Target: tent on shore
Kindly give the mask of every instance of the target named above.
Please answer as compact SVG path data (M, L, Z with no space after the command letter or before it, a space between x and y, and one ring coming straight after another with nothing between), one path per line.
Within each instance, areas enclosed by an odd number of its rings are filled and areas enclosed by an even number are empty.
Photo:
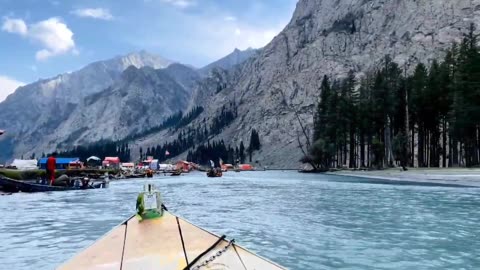
M87 162L92 161L101 161L101 159L100 158L95 156L90 156L92 157L87 158Z
M38 161L35 159L30 160L14 159L14 160L11 165L12 166L16 167L19 170L33 170L38 168L37 165Z

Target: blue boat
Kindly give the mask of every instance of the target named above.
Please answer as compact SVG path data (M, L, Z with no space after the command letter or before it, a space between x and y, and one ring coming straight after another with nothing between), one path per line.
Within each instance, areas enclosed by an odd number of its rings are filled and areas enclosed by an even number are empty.
M37 183L33 181L21 181L8 178L4 176L0 176L0 186L3 191L10 192L29 192L27 193L36 192L64 191L73 190L105 188L108 187L108 182L106 181L95 182L84 186L53 186L45 184Z

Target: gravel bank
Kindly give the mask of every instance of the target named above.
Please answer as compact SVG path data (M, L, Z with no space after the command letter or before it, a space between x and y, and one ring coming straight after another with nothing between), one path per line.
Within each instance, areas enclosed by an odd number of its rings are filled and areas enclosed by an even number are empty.
M392 169L373 171L346 171L331 172L327 174L367 178L372 179L399 181L405 181L427 183L449 184L462 185L476 187L480 187L480 169L449 168L441 169L436 168L434 169L420 169L412 168L407 171L403 171L399 169Z

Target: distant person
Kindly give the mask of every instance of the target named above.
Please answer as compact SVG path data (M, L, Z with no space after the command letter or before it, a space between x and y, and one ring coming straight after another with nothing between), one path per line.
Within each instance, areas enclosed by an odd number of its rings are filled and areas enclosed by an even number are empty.
M46 171L47 181L49 181L49 184L53 186L55 179L56 160L57 153L55 152L50 155L50 156L47 160L46 167Z

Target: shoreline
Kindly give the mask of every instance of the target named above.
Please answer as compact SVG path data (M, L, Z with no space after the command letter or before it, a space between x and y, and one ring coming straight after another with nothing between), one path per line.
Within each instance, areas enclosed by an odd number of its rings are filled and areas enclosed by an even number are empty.
M456 186L475 187L480 188L480 169L456 168L409 168L408 171L402 171L398 168L394 168L390 169L369 171L354 171L346 170L324 173L330 175L364 178L375 180L385 180L403 182L409 182L429 184L451 185Z

